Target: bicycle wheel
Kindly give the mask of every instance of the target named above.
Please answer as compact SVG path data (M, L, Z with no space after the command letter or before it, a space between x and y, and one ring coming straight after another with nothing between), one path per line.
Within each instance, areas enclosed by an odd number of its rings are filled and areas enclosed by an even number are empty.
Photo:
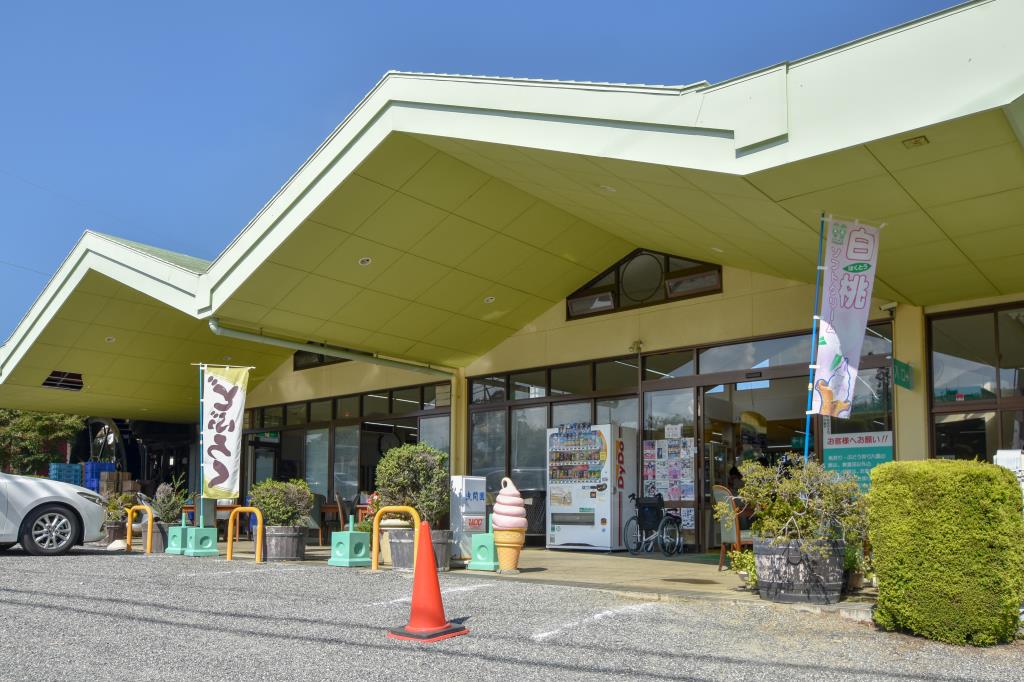
M625 523L623 534L623 541L628 552L633 555L639 555L642 544L642 535L637 517L633 516Z
M657 532L658 543L662 551L665 556L671 556L679 550L681 538L679 523L675 516L667 515L660 522Z

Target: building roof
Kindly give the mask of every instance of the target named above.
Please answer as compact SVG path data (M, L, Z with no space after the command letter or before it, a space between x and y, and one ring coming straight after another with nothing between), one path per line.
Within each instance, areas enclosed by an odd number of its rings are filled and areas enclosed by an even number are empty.
M1024 243L1024 85L1021 77L1024 49L1015 28L1024 24L1024 4L1011 0L972 2L831 50L715 84L648 86L389 72L212 263L95 233L85 234L0 353L0 403L121 415L187 419L195 401L189 363L231 356L270 371L285 355L262 346L240 347L207 331L203 320L214 316L236 328L303 341L311 340L437 365L466 366L632 249L644 247L795 280L813 281L820 211L885 223L876 296L923 305L1024 291L1024 277L1014 245ZM86 373L86 390L57 402L40 378L53 369Z

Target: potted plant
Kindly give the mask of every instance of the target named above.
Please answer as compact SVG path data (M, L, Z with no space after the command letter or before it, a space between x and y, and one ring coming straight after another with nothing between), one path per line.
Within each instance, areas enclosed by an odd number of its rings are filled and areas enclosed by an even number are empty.
M155 515L152 552L164 552L167 546L168 530L171 525L180 524L182 510L188 494L184 487L184 476L180 475L169 483L161 483L157 488L150 505Z
M300 479L293 479L289 481L266 480L253 486L250 492L252 505L261 511L264 521L264 535L265 547L264 556L267 561L300 560L305 559L305 543L307 528L305 524L313 505L313 495L305 481Z
M750 551L739 550L735 550L728 553L730 571L735 572L741 581L741 585L751 590L757 589L758 585L754 554Z
M438 571L447 571L450 563L452 532L444 528L449 511L450 484L448 455L425 444L406 444L388 451L378 464L376 472L377 491L382 506L395 505L411 506L417 511L422 519L431 525L431 535ZM391 530L389 536L392 564L395 568L409 570L413 569L413 530Z
M753 513L754 555L759 592L762 598L782 602L834 603L838 601L844 584L844 565L847 544L859 546L866 531L866 504L855 480L837 475L814 461L804 465L797 453L789 453L779 465L765 466L754 461L746 462L739 467L744 480L741 497L734 498L738 507ZM720 518L731 518L728 501L716 505L715 514Z
M131 493L115 493L106 497L106 520L103 525L106 533L106 541L108 545L118 540L122 541L126 540L126 528L127 508L133 505L136 497Z

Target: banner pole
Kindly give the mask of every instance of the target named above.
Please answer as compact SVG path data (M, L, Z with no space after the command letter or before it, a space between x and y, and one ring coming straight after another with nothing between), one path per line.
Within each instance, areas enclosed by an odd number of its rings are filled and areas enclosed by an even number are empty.
M815 299L812 320L812 330L810 348L809 373L807 391L807 403L805 416L804 445L803 459L805 466L808 462L811 431L811 425L813 398L813 385L815 373L815 366L818 344L818 324L820 316L820 302L822 273L824 268L822 264L825 220L825 214L823 211L820 215L818 252L815 287Z
M200 443L199 456L200 466L198 516L200 528L204 528L203 500L204 474L204 442L203 433L204 403L203 399L205 375L205 364L199 364L199 406L200 404L199 417Z

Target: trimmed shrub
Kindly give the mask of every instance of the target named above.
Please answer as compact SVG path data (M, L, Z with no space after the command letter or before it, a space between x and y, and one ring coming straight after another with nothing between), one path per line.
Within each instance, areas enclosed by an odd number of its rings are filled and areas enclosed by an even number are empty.
M305 524L313 505L313 495L304 479L294 479L287 481L277 481L268 479L253 486L250 491L251 505L260 509L267 527L273 526L294 527Z
M881 628L904 631L952 644L990 645L1012 640L1017 632L1020 606L1024 600L1024 521L1021 489L1012 472L996 465L969 461L930 460L886 463L872 469L869 499L869 535L873 550L873 562L879 585L879 597L873 618Z
M380 460L376 470L376 492L380 495L380 505L401 505L415 508L423 520L428 522L433 530L437 530L449 512L450 481L448 455L425 444L406 444L389 450Z

